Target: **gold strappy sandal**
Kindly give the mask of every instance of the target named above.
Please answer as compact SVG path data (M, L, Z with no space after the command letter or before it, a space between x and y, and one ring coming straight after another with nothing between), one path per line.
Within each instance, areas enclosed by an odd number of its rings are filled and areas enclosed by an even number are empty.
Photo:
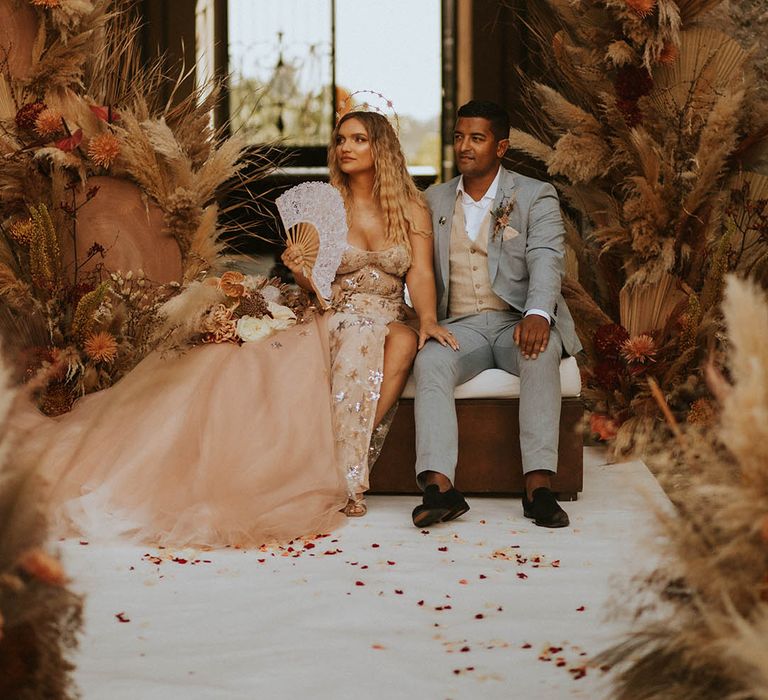
M364 495L362 494L358 494L353 498L349 498L347 503L342 512L348 517L361 517L367 514L367 507Z

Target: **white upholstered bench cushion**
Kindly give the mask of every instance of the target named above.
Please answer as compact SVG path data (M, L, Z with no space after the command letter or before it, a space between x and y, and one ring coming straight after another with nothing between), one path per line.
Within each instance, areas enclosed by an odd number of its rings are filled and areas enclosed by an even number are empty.
M454 395L456 399L483 398L519 398L520 382L519 378L500 369L494 368L485 370L466 382L456 387ZM560 362L561 393L563 397L575 397L580 395L581 384L578 366L574 357L567 357ZM415 380L410 376L401 397L413 399L415 392Z

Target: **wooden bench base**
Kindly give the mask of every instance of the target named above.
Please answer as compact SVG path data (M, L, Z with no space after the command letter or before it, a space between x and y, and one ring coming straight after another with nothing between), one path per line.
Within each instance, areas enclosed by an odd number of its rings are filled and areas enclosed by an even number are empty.
M524 489L518 425L519 399L464 399L456 401L459 430L459 452L455 487L466 494L499 495L520 494ZM419 494L415 479L415 434L412 399L401 399L395 418L381 454L371 474L370 493L383 494ZM583 487L583 449L581 433L578 428L584 409L580 398L563 398L560 423L558 472L553 481L553 489L561 500L575 500Z

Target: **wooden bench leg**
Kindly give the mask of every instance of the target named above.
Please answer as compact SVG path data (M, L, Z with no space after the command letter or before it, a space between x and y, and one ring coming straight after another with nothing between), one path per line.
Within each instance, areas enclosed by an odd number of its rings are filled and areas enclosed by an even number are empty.
M565 502L570 501L574 501L578 500L578 492L557 492L556 495L557 500Z

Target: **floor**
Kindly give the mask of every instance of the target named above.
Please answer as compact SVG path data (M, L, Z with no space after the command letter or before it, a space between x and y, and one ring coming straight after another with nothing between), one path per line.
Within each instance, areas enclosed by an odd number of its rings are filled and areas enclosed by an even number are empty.
M627 630L616 616L629 576L654 563L654 508L669 508L668 500L642 462L604 465L601 451L588 447L585 454L585 490L579 501L566 504L572 526L562 530L539 529L523 518L517 499L470 498L472 510L460 520L419 532L409 521L414 498L380 496L369 499L369 514L330 536L269 550L170 551L121 545L106 546L68 540L60 545L75 588L86 594L86 628L77 662L76 680L86 700L153 700L233 698L332 698L509 699L609 698L610 673L587 664L590 657Z

